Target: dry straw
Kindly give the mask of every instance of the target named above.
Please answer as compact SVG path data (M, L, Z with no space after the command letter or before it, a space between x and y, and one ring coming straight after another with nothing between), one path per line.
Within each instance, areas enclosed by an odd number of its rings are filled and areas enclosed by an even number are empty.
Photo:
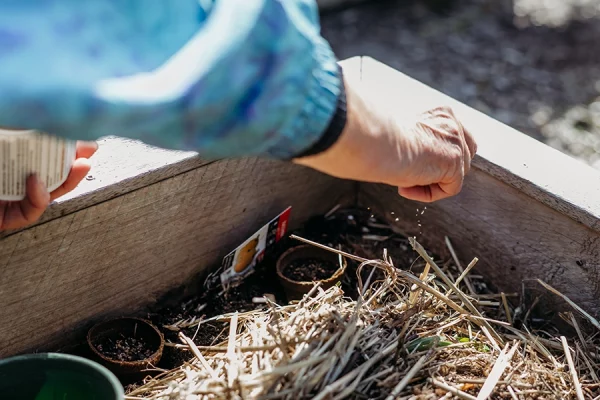
M181 351L189 351L190 359L185 365L152 378L128 394L127 399L183 400L212 399L395 399L594 399L600 394L598 375L600 347L596 321L575 304L570 304L586 319L579 322L570 314L578 334L569 341L547 330L535 332L525 322L516 329L507 294L476 294L476 278L466 276L476 262L465 269L460 268L458 281L453 281L414 239L411 245L427 263L427 272L418 276L399 268L385 255L382 260L369 260L314 243L318 246L360 262L357 272L360 295L357 301L347 298L339 287L323 290L317 286L299 303L281 306L267 300L267 309L217 317L230 323L229 334L219 346L197 347L189 337L180 332ZM540 282L548 290L562 297L556 289ZM364 272L371 276L365 282L361 281ZM459 262L447 239L454 261ZM592 331L585 334L582 323ZM367 273L375 268L380 274Z

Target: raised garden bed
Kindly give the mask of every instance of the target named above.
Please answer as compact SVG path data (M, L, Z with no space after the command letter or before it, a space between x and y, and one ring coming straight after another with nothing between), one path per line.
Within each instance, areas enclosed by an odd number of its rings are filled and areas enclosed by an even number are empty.
M515 313L521 303L529 307L519 309L530 329L541 328L531 322L546 321L553 317L573 326L570 314L560 320L558 312L574 311L570 304L537 282L539 278L597 319L600 312L600 244L598 230L600 223L600 183L598 172L424 86L368 57L345 61L345 73L359 75L381 106L409 112L444 103L454 107L477 138L479 153L461 195L426 207L399 198L393 187L336 180L298 166L254 159L208 161L199 159L192 153L168 152L115 138L104 141L95 157L93 174L76 192L54 204L37 225L21 231L2 234L0 245L0 352L2 358L26 352L50 350L72 343L82 343L91 325L110 316L134 315L165 298L191 298L198 295L205 275L230 251L252 232L290 204L293 210L290 229L302 228L314 216L324 215L335 205L369 208L405 237L415 237L427 249L447 260L446 235L452 239L457 259L465 263L478 256L476 275L484 276L492 295L518 293L520 303L511 303ZM204 345L220 347L213 359L218 360L226 343L213 342L214 335L225 328L228 342L243 344L247 333L243 328L258 318L272 318L272 308L262 314L238 314L239 331L229 334L230 319L202 324L206 330L197 334L196 340L206 333ZM393 290L396 301L404 301L411 282L405 275L392 278L385 291ZM345 319L357 305L340 301L333 287L323 295ZM243 310L245 302L214 302L220 314ZM390 255L395 266L408 266L407 254L416 256L405 242L406 252ZM445 304L427 294L422 297L428 307L435 307L446 318ZM550 353L564 369L559 375L568 384L567 360L557 353ZM265 295L264 290L252 291L250 286L237 288L246 299ZM299 309L293 305L278 309L283 321ZM542 342L548 350L561 352L562 342ZM360 307L359 320L373 322L372 316ZM574 363L585 362L574 347ZM381 249L374 249L368 259L381 257ZM576 320L580 329L585 330L586 318ZM167 340L185 346L178 335ZM168 352L177 348L166 347L163 362L169 361ZM412 358L399 368L413 368ZM504 346L491 352L495 360ZM401 318L391 310L386 318ZM470 320L471 331L481 327ZM495 309L501 319L504 306ZM582 378L590 368L581 366ZM190 305L186 312L200 313ZM478 299L498 303L498 298ZM261 279L256 273L247 280ZM440 276L430 284L439 285ZM358 255L355 247L347 252ZM167 321L153 321L160 326Z
M163 331L166 339L166 356L160 363L147 366L146 374L124 381L128 399L185 399L192 393L199 399L239 398L401 398L428 399L454 395L468 399L488 393L495 399L530 398L577 398L577 390L591 399L600 394L596 367L600 359L599 322L579 312L578 306L563 316L572 328L559 327L532 312L538 300L526 293L495 293L492 284L476 274L477 258L467 265L461 264L449 239L445 240L447 249L442 256L431 259L415 239L407 239L365 209L343 209L324 217L316 217L278 247L242 285L221 295L219 286L168 307L160 304L146 316ZM311 278L325 280L338 272L336 265L318 252L325 251L320 243L326 243L334 260L339 253L345 256L343 279L325 290L321 283L311 287L308 297L289 303L291 293L281 286L275 270L283 260L294 269L290 277L304 280L308 272L328 270L328 274ZM539 282L542 288L561 296L543 282ZM308 248L300 241L311 242Z

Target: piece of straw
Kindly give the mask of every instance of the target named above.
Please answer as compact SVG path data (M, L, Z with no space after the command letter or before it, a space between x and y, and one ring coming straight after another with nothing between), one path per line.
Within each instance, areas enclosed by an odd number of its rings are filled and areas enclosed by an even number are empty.
M501 297L505 313L508 323L512 325L513 323L511 313L508 304L506 296L504 292L501 292Z
M430 357L433 350L432 348L427 354L422 356L413 366L402 379L394 388L386 400L394 400L406 387L409 383L422 368Z
M430 382L435 386L440 388L454 395L466 400L477 400L477 398L465 392L464 392L457 388L449 385L439 380L434 378L430 378Z
M568 364L572 379L574 387L575 387L576 393L578 400L585 400L583 394L577 371L575 367L570 349L568 345L567 339L562 335L560 338L566 358Z
M585 317L598 329L600 329L600 323L594 318L575 303L566 296L551 286L539 279L537 281L545 288L556 295L560 297L564 300L572 307Z
M492 393L505 370L519 346L518 342L513 345L513 347L507 352L509 344L507 343L503 350L502 350L485 382L478 395L476 400L483 400L488 398Z
M469 290L470 294L475 294L476 291L470 280L467 275L470 270L474 267L477 261L469 263L470 268L464 269L456 253L448 236L445 236L445 241L447 248L448 248L456 266L459 270L461 274L455 283L456 287L459 285L460 281L464 279L466 285Z

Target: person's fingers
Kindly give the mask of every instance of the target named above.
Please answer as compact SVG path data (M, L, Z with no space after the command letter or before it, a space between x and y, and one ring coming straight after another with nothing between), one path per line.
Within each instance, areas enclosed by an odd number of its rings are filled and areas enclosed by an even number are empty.
M52 201L62 196L75 189L78 184L87 176L91 168L91 164L87 159L94 155L98 148L97 142L89 141L77 141L76 148L76 159L71 169L67 180L58 188L51 193L51 201Z
M433 185L421 186L416 186L405 188L399 188L398 193L403 197L410 200L421 202L428 203L440 200L452 196L447 193L437 184L431 184Z
M461 126L463 130L465 141L468 147L470 154L470 159L472 160L475 156L477 152L478 149L477 144L471 132L462 124L461 125Z
M27 193L25 199L19 202L12 202L5 204L3 216L0 226L1 230L15 229L23 227L33 223L41 217L50 202L50 196L43 182L33 175L27 178Z
M78 184L87 176L91 168L91 164L89 160L85 158L78 158L74 163L67 179L61 186L53 191L50 196L52 201L62 196L75 189Z
M1 231L7 228L4 228L6 216L6 212L8 207L10 203L6 201L0 201L0 231Z
M463 175L467 175L470 171L471 167L471 163L472 159L471 150L463 137L464 144L463 145Z
M398 193L403 197L409 200L428 203L431 202L432 196L431 190L429 186L412 186L414 187L402 188L398 188Z
M457 195L462 189L463 180L462 177L460 179L456 179L448 183L437 183L428 185L399 188L398 193L403 197L412 200L422 202L433 202Z
M77 159L82 158L88 158L92 157L95 152L96 152L98 148L98 144L96 142L82 141L77 141L76 146L76 157Z

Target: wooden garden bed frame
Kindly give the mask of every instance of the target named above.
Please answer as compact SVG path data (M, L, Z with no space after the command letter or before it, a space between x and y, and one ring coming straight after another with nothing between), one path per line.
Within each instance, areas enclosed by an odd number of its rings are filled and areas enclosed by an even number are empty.
M257 159L204 161L192 153L165 151L115 137L104 140L93 162L92 176L72 193L56 202L36 225L20 231L3 233L0 243L0 358L28 351L47 350L79 337L89 323L105 316L134 313L151 304L170 290L195 282L257 228L288 206L293 206L291 228L298 226L310 216L324 213L337 203L369 206L399 226L404 233L417 236L431 251L444 252L444 236L450 236L462 262L480 257L476 270L506 292L520 292L524 280L543 279L594 315L600 314L600 174L591 168L520 133L372 59L360 56L343 62L346 73L358 74L372 95L386 98L384 103L398 110L416 110L439 105L451 105L478 139L479 151L462 193L454 198L429 205L424 215L414 216L423 205L400 199L393 187L338 180L299 166ZM543 308L560 309L560 302L543 302Z

